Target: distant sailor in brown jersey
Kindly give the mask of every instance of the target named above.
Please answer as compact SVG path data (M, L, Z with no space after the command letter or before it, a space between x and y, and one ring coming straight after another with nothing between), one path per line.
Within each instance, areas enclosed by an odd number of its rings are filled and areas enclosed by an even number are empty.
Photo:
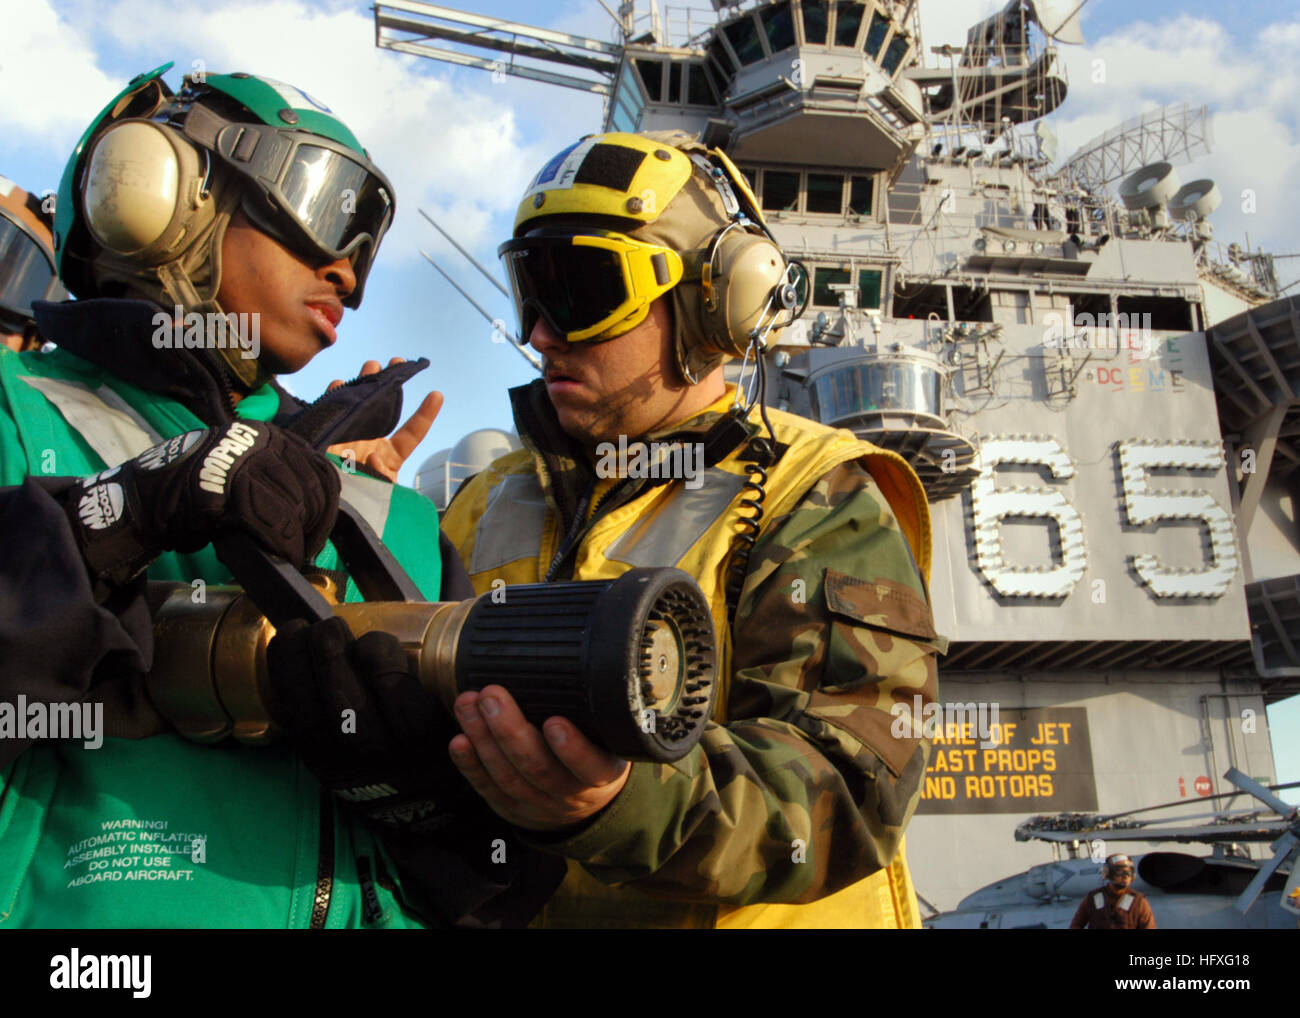
M1102 871L1108 883L1087 896L1080 905L1070 925L1070 929L1156 929L1156 923L1150 904L1142 893L1130 888L1135 872L1133 863L1127 855L1118 854L1109 856Z

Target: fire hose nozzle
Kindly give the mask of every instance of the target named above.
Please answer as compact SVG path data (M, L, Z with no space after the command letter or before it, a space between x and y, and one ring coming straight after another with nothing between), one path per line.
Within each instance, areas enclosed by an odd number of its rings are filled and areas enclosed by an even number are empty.
M708 602L690 575L672 568L639 568L613 580L521 585L501 588L464 602L378 601L338 603L337 590L325 577L312 577L312 586L357 637L368 631L388 631L405 647L412 673L449 711L458 693L497 684L510 691L526 717L536 725L555 715L565 716L594 741L623 758L667 762L681 758L696 745L711 715L716 679L716 635ZM209 587L203 604L194 604L189 585L150 584L155 622L155 666L146 680L153 703L178 731L196 741L217 742L229 736L253 744L271 741L276 731L267 709L270 685L265 652L275 628L250 595L235 587Z

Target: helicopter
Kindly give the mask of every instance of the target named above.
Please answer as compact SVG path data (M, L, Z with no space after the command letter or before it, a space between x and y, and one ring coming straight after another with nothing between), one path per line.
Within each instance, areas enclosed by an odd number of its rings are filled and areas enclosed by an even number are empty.
M926 918L924 926L936 929L1067 929L1081 900L1101 884L1099 864L1111 842L1132 841L1213 845L1209 856L1160 849L1133 856L1136 872L1132 887L1146 895L1160 929L1296 929L1300 907L1300 807L1290 805L1273 793L1300 786L1300 782L1266 787L1232 767L1223 777L1239 790L1211 797L1230 800L1246 793L1263 804L1188 817L1174 816L1147 819L1141 815L1191 804L1176 801L1115 814L1064 813L1031 817L1016 827L1016 841L1040 840L1067 847L1070 854L984 886L963 899L955 909ZM1270 842L1273 855L1262 860L1249 858L1240 846L1245 842Z

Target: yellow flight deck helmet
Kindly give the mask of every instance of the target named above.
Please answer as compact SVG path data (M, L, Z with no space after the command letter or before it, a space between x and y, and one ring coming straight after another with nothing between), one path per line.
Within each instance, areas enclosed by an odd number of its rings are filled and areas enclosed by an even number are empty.
M727 356L742 356L756 333L766 337L797 317L796 274L764 224L757 202L742 175L722 151L709 149L685 132L590 135L554 156L530 183L517 211L514 238L498 248L511 284L521 328L520 341L526 343L539 317L567 342L605 341L624 334L644 321L654 300L669 293L674 311L676 366L692 384L714 369Z

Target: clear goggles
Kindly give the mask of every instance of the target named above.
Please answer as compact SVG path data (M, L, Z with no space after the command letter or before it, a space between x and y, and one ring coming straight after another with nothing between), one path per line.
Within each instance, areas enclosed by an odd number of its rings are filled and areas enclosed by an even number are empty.
M62 300L68 297L58 278L51 254L31 228L4 208L0 206L0 319L33 319L32 303L39 300Z
M520 327L519 343L526 344L540 316L558 337L568 342L611 339L628 331L645 320L652 302L681 282L684 272L681 256L672 249L634 240L619 233L592 231L582 233L542 229L500 245L498 252L508 274Z
M345 304L355 307L359 302L367 273L396 208L391 183L374 165L343 144L309 132L291 131L256 123L226 122L215 135L215 150L221 159L254 183L267 202L245 201L244 210L259 227L304 256L334 260L346 257L351 259L357 279L357 287ZM204 138L194 139L208 147Z

